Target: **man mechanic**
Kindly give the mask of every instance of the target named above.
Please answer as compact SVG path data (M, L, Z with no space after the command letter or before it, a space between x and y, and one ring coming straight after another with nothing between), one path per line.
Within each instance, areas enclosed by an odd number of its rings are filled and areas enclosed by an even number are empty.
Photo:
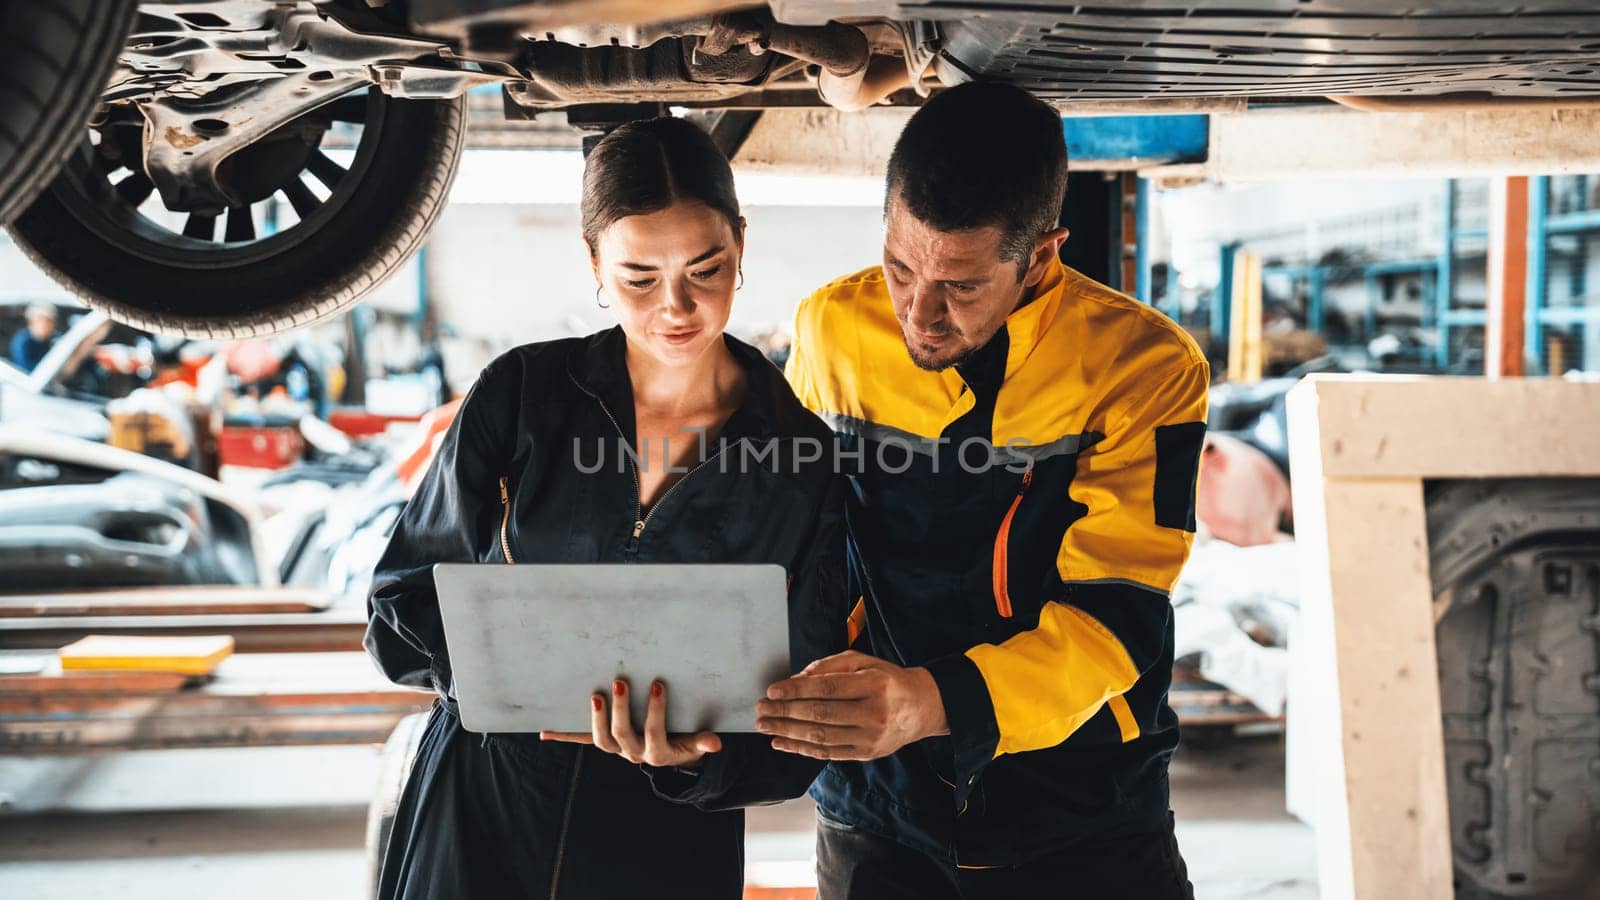
M1206 427L1208 365L1193 341L1164 315L1060 264L1067 155L1060 118L1051 107L1013 86L974 82L938 94L910 119L893 150L887 175L883 264L827 284L801 303L787 374L802 402L832 425L852 481L849 527L855 608L850 618L851 648L770 687L757 725L779 749L831 761L810 791L819 806L818 873L821 898L1193 897L1169 810L1168 761L1178 741L1177 718L1168 705L1174 639L1169 594L1193 542L1196 474Z

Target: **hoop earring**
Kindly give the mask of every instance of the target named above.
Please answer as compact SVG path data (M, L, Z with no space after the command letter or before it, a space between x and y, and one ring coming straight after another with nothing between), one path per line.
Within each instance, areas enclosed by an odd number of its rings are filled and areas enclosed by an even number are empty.
M742 266L738 271L738 282L736 287L736 291L741 290L744 285L744 275L743 275Z
M600 298L601 295L602 287L597 286L595 296L595 300L598 307L604 309L608 309L610 308L609 304L603 303Z

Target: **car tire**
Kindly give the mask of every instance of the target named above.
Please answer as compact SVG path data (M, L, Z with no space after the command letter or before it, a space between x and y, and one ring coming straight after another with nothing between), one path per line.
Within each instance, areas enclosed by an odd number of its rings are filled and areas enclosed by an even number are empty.
M1556 478L1484 479L1430 482L1426 488L1449 814L1457 900L1522 900L1596 896L1600 867L1600 749L1593 737L1600 725L1600 600L1600 505L1592 480Z
M51 186L11 227L20 248L42 269L88 302L118 320L146 330L204 339L262 336L312 324L347 309L393 274L419 249L444 207L464 145L466 100L401 100L370 91L368 101L377 114L365 127L376 129L369 148L365 132L349 173L351 185L334 208L246 246L220 244L173 247L155 242L98 205L106 203L104 181L95 186L90 143L84 140Z
M7 223L45 189L80 134L128 34L136 9L136 0L31 0L0 5L0 225Z

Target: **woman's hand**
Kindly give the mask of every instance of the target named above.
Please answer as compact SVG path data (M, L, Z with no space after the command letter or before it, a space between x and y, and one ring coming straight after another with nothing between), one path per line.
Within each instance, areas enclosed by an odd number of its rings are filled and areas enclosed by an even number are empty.
M592 733L560 732L540 732L541 740L589 744L633 762L659 767L693 767L707 754L722 750L720 737L711 731L688 735L668 735L666 731L666 688L660 681L653 683L647 705L647 715L643 734L634 731L628 698L629 686L625 680L619 679L613 683L613 700L608 710L604 696L598 693L591 696Z

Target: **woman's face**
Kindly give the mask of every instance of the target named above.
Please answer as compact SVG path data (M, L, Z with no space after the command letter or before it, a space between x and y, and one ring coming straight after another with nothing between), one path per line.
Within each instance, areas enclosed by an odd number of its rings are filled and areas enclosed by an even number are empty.
M667 365L681 365L693 362L719 342L731 311L741 261L743 220L736 236L726 218L703 203L682 201L656 212L620 218L600 233L592 259L597 280L632 347Z

